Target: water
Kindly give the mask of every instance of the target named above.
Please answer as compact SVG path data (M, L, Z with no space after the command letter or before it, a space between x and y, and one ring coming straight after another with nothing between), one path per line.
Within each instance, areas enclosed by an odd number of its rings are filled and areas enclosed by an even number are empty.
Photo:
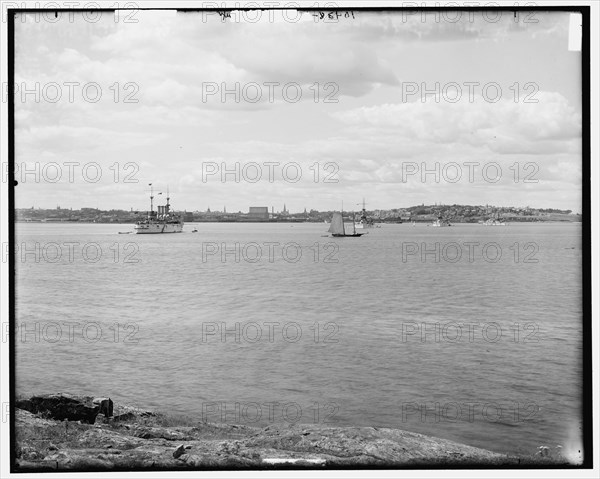
M324 224L187 224L179 235L117 235L118 231L132 230L130 225L59 224L18 224L17 244L34 252L17 256L17 303L16 379L18 395L60 391L109 396L120 401L196 418L259 425L294 422L393 427L434 435L501 452L533 453L539 445L580 447L582 337L581 224L512 224L506 227L456 225L450 228L387 224L360 238L328 238ZM421 250L435 251L422 257Z

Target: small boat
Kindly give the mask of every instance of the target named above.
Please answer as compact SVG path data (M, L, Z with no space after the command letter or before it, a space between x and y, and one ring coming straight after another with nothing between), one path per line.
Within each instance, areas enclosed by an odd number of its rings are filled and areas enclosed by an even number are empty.
M346 233L342 213L334 212L333 215L330 227L328 232L332 233L332 237L359 237L366 233L357 233L355 226L354 217L352 222L353 226L353 233Z
M123 232L118 232L118 234L129 234L132 232L130 231L127 231Z
M193 232L191 233L194 233L199 232L197 231L199 230L195 229L191 231Z

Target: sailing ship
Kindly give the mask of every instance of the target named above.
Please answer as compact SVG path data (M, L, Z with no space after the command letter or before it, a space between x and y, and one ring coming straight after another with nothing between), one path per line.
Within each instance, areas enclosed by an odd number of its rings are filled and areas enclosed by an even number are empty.
M167 190L167 203L163 206L157 206L157 211L153 211L153 201L154 197L152 184L148 184L151 188L150 195L150 210L146 218L137 222L134 228L136 234L152 234L175 233L181 233L184 224L180 216L170 211L170 199L168 189Z
M359 237L366 233L357 233L356 230L354 218L352 222L353 228L352 234L346 233L342 213L334 212L328 232L332 233L332 237Z

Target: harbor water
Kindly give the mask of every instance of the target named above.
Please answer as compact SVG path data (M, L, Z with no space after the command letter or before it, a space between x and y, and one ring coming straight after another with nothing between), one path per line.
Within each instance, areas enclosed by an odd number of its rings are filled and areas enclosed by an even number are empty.
M323 223L187 223L181 234L145 235L117 234L133 230L132 225L96 224L16 223L16 382L18 395L61 391L110 397L117 401L201 420L263 426L271 424L316 423L328 426L366 426L402 428L500 452L534 453L539 446L580 448L582 333L581 223L537 223L490 227L466 224L445 228L406 224L369 228L361 238L330 238Z

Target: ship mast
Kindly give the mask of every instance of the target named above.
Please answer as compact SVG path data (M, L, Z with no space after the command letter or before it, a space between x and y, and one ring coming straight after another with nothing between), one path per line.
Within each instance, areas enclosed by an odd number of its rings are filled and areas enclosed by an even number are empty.
M151 204L151 208L150 212L152 216L153 210L153 197L154 199L153 192L152 183L150 183L149 186L151 186L151 193L150 198Z
M367 222L366 207L366 202L364 197L363 196L362 207L361 221ZM360 202L359 204L356 205L360 205Z
M343 216L343 200L342 203L341 216L342 222L342 230L344 237L345 235L345 228Z
M169 210L170 206L169 202L170 198L169 193L169 188L167 185L167 201L165 213L167 215L169 214Z

